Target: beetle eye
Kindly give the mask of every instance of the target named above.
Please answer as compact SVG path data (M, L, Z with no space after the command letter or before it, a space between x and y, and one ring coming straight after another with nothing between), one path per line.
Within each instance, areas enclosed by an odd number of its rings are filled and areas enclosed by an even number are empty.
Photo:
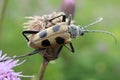
M84 35L84 31L83 27L78 26L79 34L79 36L83 36Z
M83 33L79 34L82 36L85 34Z
M80 37L81 36L85 35L84 34L84 33L81 29L79 32Z

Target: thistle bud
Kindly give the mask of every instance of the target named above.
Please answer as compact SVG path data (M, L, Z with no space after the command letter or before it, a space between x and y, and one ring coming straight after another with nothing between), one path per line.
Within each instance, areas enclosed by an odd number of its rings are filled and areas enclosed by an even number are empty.
M65 13L66 13L67 18L70 14L71 14L73 18L75 11L75 6L76 8L75 1L76 0L63 0L61 7L61 11Z

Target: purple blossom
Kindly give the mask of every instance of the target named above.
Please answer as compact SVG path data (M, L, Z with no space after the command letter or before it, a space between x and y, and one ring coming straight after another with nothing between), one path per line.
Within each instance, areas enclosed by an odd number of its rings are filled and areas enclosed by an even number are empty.
M74 16L76 4L75 6L75 0L63 0L61 8L61 11L66 13L67 17L68 17L70 13L73 17Z
M16 72L12 69L15 67L23 63L24 61L20 63L19 62L18 64L19 60L15 60L11 59L3 62L0 62L0 80L21 80L20 77L24 76L20 74L23 72ZM0 50L0 61L6 59L10 57L7 57L7 54L2 55L2 50Z

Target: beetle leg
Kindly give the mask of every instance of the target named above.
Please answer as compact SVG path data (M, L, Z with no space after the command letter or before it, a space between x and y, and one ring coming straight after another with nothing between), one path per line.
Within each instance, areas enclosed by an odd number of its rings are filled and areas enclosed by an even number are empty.
M29 53L18 56L11 57L6 59L0 60L0 62L2 62L12 59L17 59L22 58L27 56L31 56L40 52L40 51L46 49L44 48L42 49L38 49L33 51Z
M71 23L71 19L72 19L71 13L68 18L68 25L72 24Z
M39 32L40 31L28 30L24 30L26 31L22 31L22 35L26 38L27 41L29 41L28 37L24 34L35 34Z
M31 56L35 54L40 53L40 51L46 49L44 48L40 49L37 49L29 53L21 55L22 56L16 56L15 59L22 58L22 57Z
M65 22L66 20L66 15L60 15L58 16L53 18L48 21L50 22L55 19L62 16L62 22Z
M60 46L60 47L57 52L56 59L58 57L61 51L63 46Z
M74 47L72 43L69 43L71 50L71 52L75 52L75 51Z
M64 46L72 52L75 52L74 48L72 43L69 43L70 49L68 46L64 45Z

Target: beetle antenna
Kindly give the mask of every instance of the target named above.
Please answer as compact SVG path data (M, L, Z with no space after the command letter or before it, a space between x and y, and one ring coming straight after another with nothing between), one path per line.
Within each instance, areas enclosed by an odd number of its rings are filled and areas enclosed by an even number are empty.
M115 44L117 44L117 40L116 36L112 33L107 31L101 30L84 30L84 32L92 32L103 33L107 34L113 37L113 38L115 42Z
M84 29L91 26L92 25L93 25L102 21L103 19L101 16L99 19L85 26L84 25Z

